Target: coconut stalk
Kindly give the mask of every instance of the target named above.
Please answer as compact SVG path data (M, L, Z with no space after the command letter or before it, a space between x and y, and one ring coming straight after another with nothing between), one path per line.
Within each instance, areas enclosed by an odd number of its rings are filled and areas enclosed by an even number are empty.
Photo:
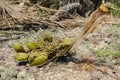
M111 4L101 4L100 7L97 8L90 16L87 21L85 25L80 33L81 34L78 34L75 38L75 39L71 44L66 51L65 50L63 54L69 51L70 50L72 50L77 43L80 42L92 32L96 29L99 24L102 23L102 20L105 19L105 16L101 18L100 18L103 14L104 15L108 14L109 13L110 5ZM99 18L101 19L97 20Z
M104 22L105 16L103 17L100 16L107 15L109 14L109 10L111 6L110 5L109 3L105 4L101 4L100 7L99 7L91 14L86 23L81 32L76 36L74 41L73 42L70 46L71 46L70 49L74 46L73 45L77 44L77 43L82 41L86 36L87 38L87 34L88 35L95 30L100 23L102 23L103 20ZM100 17L101 17L101 18L100 19ZM106 16L106 18L107 18L107 17ZM100 20L97 20L98 19Z

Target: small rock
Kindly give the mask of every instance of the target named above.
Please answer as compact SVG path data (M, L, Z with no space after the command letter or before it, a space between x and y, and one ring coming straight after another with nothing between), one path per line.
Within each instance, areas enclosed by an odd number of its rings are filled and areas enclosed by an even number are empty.
M35 78L33 74L33 71L31 70L29 70L26 75L26 79L24 80L35 80Z
M72 67L71 68L75 67L75 63L71 62L69 62L68 65L68 67Z
M17 76L17 80L25 80L26 74L26 70L24 68L23 70L19 72Z

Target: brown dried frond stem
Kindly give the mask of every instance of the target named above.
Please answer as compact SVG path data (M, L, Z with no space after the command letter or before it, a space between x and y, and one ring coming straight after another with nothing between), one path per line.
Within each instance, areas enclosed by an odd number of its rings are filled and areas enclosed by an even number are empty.
M97 22L96 21L101 15L105 14L107 14L103 11L98 7L90 16L82 30L79 35L76 36L75 39L71 44L62 54L63 54L69 51L70 50L72 50L77 43L81 41L89 34L94 30L95 30L97 26L101 23L104 17L102 18Z

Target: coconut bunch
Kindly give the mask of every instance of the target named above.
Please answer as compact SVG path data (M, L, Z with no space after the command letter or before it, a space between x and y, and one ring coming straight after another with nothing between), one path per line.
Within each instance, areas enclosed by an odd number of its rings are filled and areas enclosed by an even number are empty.
M42 65L48 63L48 62L58 58L58 57L63 55L62 52L63 54L65 50L66 52L66 50L73 41L73 38L65 37L64 39L58 38L60 37L55 37L51 31L47 30L44 31L40 33L40 34L35 37L37 38L26 38L24 42L26 43L22 44L22 42L17 42L13 43L12 48L16 51L16 55L14 57L15 60L20 61L25 61L23 60L29 61L27 62L31 65L30 66L38 65Z

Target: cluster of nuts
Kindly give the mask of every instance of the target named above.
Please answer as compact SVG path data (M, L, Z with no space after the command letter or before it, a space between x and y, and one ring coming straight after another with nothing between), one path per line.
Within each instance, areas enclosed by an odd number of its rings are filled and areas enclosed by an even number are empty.
M40 34L35 38L29 38L25 39L25 45L20 42L13 43L12 47L17 53L14 57L14 59L20 61L27 60L31 67L32 66L37 65L41 65L45 63L47 61L51 59L56 57L57 59L57 55L61 55L61 52L64 52L65 49L69 47L68 46L72 43L73 39L74 38L69 38L67 37L63 39L56 37L53 36L52 32L51 32L47 30L46 30L41 34Z

